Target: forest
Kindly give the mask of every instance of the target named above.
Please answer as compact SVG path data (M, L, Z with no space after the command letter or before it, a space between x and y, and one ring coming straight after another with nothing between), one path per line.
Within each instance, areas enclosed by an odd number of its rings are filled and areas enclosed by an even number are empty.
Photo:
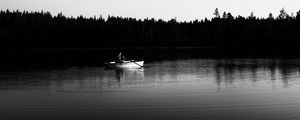
M300 11L294 15L286 13L285 9L280 10L278 15L269 14L266 18L258 18L252 12L248 17L240 16L234 16L229 12L219 13L218 9L211 12L216 16L211 19L207 19L184 22L178 22L175 18L167 21L165 20L151 18L141 19L112 16L105 18L99 17L87 18L82 16L74 17L67 17L60 13L54 16L47 12L12 11L6 10L0 12L0 47L3 48L122 48L144 48L167 47L177 47L220 48L298 48L298 42L300 39Z

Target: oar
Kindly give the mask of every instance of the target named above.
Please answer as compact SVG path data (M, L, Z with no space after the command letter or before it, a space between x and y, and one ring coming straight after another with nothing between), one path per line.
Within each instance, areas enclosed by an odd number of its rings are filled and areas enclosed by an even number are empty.
M129 60L132 62L141 67L144 67L140 65L133 60Z

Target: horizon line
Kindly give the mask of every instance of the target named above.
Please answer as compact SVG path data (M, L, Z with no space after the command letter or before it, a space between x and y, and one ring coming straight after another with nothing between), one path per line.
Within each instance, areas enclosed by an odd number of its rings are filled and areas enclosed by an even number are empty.
M76 16L63 14L63 12L54 13L46 10L35 10L37 11L31 10L21 10L17 9L13 10L7 9L0 9L1 12L19 12L24 13L22 12L35 13L49 13L52 17L56 17L60 15L61 15L67 18L72 18L76 19L77 18L82 17L86 19L94 18L98 19L101 18L105 20L106 20L110 17L128 18L139 20L149 20L153 19L156 21L160 20L164 21L168 21L175 20L178 22L189 22L206 20L211 20L216 17L205 17L201 19L201 18L190 20L178 20L177 17L179 16L176 16L170 19L166 19L150 17L139 18L130 16L121 16L109 14L105 17L104 18L102 14L91 16L85 16L81 14ZM294 12L291 13L293 16L287 13L289 15L292 17L296 17L298 12L300 16L300 8L298 11L294 13ZM231 15L235 18L237 18L240 16L246 18L250 16L251 14L251 13L255 13L253 12L252 11L249 16L235 15ZM253 15L258 19L264 19L268 18L268 14L267 17L260 17ZM220 12L220 16L221 16L222 16L224 12L227 13L227 14L232 12L223 11L223 12ZM272 17L276 18L280 15L274 15L271 11L270 13L274 16ZM285 10L284 6L283 8L279 10ZM213 14L214 10L212 13Z

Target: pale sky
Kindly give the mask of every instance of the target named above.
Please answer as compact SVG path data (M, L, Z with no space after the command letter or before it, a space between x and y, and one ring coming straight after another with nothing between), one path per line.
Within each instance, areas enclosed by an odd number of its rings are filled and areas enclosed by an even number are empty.
M233 16L241 15L244 16L249 16L251 12L254 12L254 15L260 17L267 17L270 12L272 12L274 16L278 15L280 9L285 8L288 14L294 12L294 16L300 9L300 0L0 0L0 9L4 10L8 9L13 10L19 9L21 11L25 10L30 11L50 11L54 15L60 12L67 16L75 16L82 15L87 17L91 17L95 16L97 17L101 15L105 17L109 15L118 16L140 18L151 18L168 20L176 17L180 21L188 21L198 19L204 19L205 17L209 18L213 17L213 13L215 8L219 8L220 13L223 13L223 11L231 12Z

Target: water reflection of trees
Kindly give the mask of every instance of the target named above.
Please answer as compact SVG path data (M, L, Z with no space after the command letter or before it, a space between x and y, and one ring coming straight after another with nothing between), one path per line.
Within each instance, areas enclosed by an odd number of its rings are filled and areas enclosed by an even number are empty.
M20 90L24 91L29 90L47 90L68 91L72 91L70 92L79 91L87 91L101 89L105 86L113 86L117 85L117 81L113 77L115 73L112 71L105 71L101 68L95 67L89 67L85 68L76 68L56 69L52 69L36 71L21 72L9 73L2 73L0 76L1 80L0 89L3 90Z
M289 82L297 80L299 77L299 69L300 65L297 62L297 60L236 60L238 61L232 60L217 60L216 63L215 68L214 66L215 72L216 83L219 87L222 83L228 84L232 84L236 81L243 82L243 81L256 83L257 82L266 81L270 80L271 81L276 81L281 80L283 87L289 87Z
M283 86L287 88L288 86L289 88L289 82L294 81L294 78L299 78L299 66L296 66L292 64L284 63L281 65L280 66L281 69L279 69L282 77Z
M0 73L0 90L47 90L70 91L101 91L111 89L137 85L151 84L187 82L209 82L214 79L216 84L220 86L224 84L229 85L237 83L251 83L255 85L259 82L269 82L278 85L278 83L284 87L288 87L299 80L300 76L299 68L300 70L300 65L297 60L242 60L238 59L236 60L198 60L176 61L169 61L153 64L149 64L149 66L142 69L130 70L122 69L104 70L101 68L71 68L59 70L49 70L28 72L10 73Z
M93 92L106 90L110 89L117 88L128 85L141 84L149 82L144 79L144 69L118 69L106 70L97 67L93 68L88 67L86 68L70 68L58 70L45 70L37 71L21 72L0 74L0 90L17 90L26 91L55 90L61 92Z

